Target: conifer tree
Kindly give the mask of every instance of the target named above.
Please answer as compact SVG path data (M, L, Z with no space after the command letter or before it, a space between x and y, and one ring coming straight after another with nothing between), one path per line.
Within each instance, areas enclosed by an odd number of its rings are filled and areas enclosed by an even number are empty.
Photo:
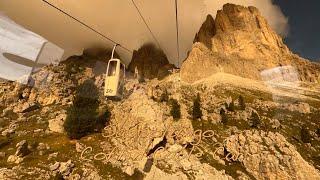
M234 100L232 100L227 108L228 111L234 112L235 110Z
M220 113L221 119L221 121L225 126L228 122L228 118L224 109L222 108L221 108Z
M245 110L246 108L245 100L244 99L242 95L240 95L239 98L239 102L240 110Z
M193 103L192 116L194 120L197 119L201 118L203 114L202 115L201 104L200 94L198 93L196 98L194 99Z
M320 136L320 128L317 128L316 133L319 138Z
M170 113L172 117L176 120L180 119L181 117L180 105L177 100L173 99L170 100L171 109Z
M102 117L98 117L99 98L99 93L97 88L92 80L87 80L76 88L75 97L73 101L73 105L67 109L67 117L64 126L68 136L72 139L79 139L84 136L94 131L98 123L105 123L108 117L104 116L102 121L100 118Z
M255 112L252 112L251 119L251 127L256 128L258 128L260 126L261 122L259 115Z
M169 100L169 95L166 89L165 89L162 93L160 97L160 102L168 102Z
M301 138L301 139L303 143L310 143L311 141L311 135L308 129L304 126L304 128L303 126L300 132Z

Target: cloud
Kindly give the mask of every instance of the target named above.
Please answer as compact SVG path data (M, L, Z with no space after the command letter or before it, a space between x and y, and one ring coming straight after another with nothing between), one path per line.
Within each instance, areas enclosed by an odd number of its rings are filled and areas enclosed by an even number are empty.
M288 18L284 15L279 6L273 4L272 0L204 0L205 5L206 3L207 13L211 14L215 17L217 10L221 9L224 4L228 3L232 3L245 6L254 6L258 8L263 16L265 17L272 28L279 34L284 37L288 36L289 30Z
M168 56L169 61L178 65L185 59L192 46L194 37L207 15L209 13L215 16L216 11L222 8L222 5L228 2L247 6L252 5L258 7L269 22L275 31L285 36L288 31L288 21L281 11L279 7L273 4L271 0L233 0L227 1L223 0L178 0L179 8L179 23L180 59L177 58L175 8L173 0L135 0L137 5L151 29L160 43L160 46ZM114 44L107 42L101 37L39 0L35 1L7 0L2 0L0 3L0 10L16 22L51 41L64 49L66 53L64 57L82 53L83 49L94 46L103 46L111 48ZM143 44L147 42L156 42L146 27L136 10L131 1L109 0L70 0L66 1L56 0L48 0L52 3L61 8L90 25L115 41L125 46L131 50L136 50ZM127 64L130 62L132 54L122 49L118 48L118 52Z

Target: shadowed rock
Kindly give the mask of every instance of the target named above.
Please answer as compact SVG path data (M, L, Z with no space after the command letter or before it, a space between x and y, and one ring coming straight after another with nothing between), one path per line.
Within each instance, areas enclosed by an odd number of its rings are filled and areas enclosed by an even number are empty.
M168 75L170 71L167 71L171 69L175 66L170 64L165 53L160 49L159 49L152 44L148 43L140 47L138 51L134 51L133 54L131 62L128 67L129 70L134 73L136 68L138 69L139 75L144 77L145 78L150 79L157 78L161 79Z

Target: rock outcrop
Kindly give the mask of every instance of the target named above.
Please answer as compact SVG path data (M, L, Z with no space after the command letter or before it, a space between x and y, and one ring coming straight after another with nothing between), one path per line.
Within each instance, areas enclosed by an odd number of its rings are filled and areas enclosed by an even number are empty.
M159 49L152 44L144 44L138 51L134 51L133 54L131 62L128 67L129 70L133 73L134 73L136 68L137 68L139 75L145 78L150 79L157 78L161 79L168 75L170 69L174 68L174 65L170 64L164 52L160 49Z
M182 80L191 83L211 75L218 72L223 72L253 79L261 80L260 72L265 70L283 66L293 66L299 75L299 80L313 82L319 82L320 64L312 63L292 53L283 42L281 37L274 32L268 24L264 17L263 18L258 9L254 7L247 7L231 4L225 4L222 9L218 11L215 20L209 15L197 34L195 38L195 43L188 57L183 64L181 68L181 74Z
M216 31L214 19L211 15L208 15L205 21L202 25L199 31L196 35L194 40L194 44L196 42L201 42L205 45L210 49L212 48L212 43L211 39L216 33Z
M320 179L320 174L318 170L317 170L306 162L296 150L294 146L287 142L285 138L281 134L277 133L269 132L268 133L261 131L246 131L232 136L226 139L226 150L231 155L227 157L231 157L234 161L238 161L242 163L248 172L249 172L257 179L308 179L312 180L316 179Z

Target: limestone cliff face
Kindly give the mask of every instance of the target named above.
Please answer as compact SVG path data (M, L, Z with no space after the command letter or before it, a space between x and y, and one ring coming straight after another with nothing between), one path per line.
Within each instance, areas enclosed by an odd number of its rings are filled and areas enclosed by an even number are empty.
M173 65L169 64L167 57L163 51L157 48L152 44L144 44L138 51L134 51L132 59L128 67L129 70L134 73L135 72L135 68L137 67L139 75L149 79L158 78L160 79L164 77L169 74L168 70L174 67Z
M264 17L263 18L258 9L254 7L247 7L231 4L225 4L222 10L218 10L215 21L210 15L203 24L195 38L195 43L188 57L183 64L181 68L181 74L182 80L191 83L195 81L209 76L217 72L224 72L233 74L248 78L257 79L261 79L260 72L264 70L280 66L291 65L295 67L300 76L300 80L316 82L319 81L319 64L312 63L299 57L291 52L283 42L281 37L273 31Z
M205 22L202 25L199 31L196 35L194 40L194 44L196 42L201 42L207 46L207 47L211 49L212 47L212 43L211 39L216 33L216 31L214 19L211 15L208 15Z

